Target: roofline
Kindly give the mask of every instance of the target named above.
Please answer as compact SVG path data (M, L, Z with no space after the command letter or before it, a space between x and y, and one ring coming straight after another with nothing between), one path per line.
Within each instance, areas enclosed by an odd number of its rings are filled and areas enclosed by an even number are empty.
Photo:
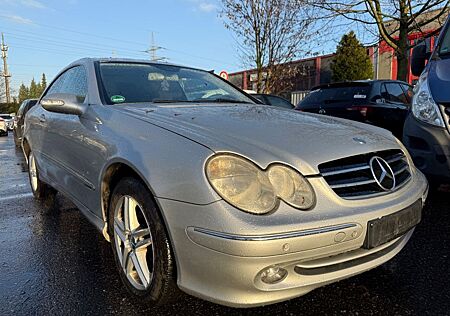
M347 84L360 84L361 86L365 85L369 85L372 83L380 83L389 82L406 84L410 86L412 86L410 84L404 81L391 79L377 79L373 80L369 79L371 80L360 80L346 81L336 82L318 85L311 88L311 90L320 89L320 88L338 86L344 86Z
M188 68L207 72L209 71L204 69L187 66L182 65L173 63L169 63L158 61L154 61L146 59L121 58L104 57L94 58L89 57L85 57L74 61L63 68L67 69L80 64L97 62L112 63L116 62L119 63L140 63L145 64L166 65L171 66Z

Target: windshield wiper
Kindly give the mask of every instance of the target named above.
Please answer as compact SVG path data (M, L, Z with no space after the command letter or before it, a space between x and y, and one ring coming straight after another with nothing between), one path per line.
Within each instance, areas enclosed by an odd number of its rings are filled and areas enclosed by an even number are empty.
M156 99L150 102L155 103L189 103L194 101L184 100L178 100L162 99Z
M239 100L224 98L219 98L215 99L195 99L190 102L195 102L214 103L232 103L249 104L254 104L251 102L247 101Z

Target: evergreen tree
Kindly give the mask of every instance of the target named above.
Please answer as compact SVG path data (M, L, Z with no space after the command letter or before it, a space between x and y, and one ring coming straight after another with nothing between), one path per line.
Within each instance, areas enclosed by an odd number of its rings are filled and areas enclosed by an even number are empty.
M47 86L47 82L46 78L45 73L43 73L41 79L41 81L39 85L39 95L41 95L43 93Z
M39 91L39 87L36 83L34 78L33 78L30 84L29 91L29 97L32 98L38 98L40 96Z
M356 37L355 32L351 31L343 36L337 47L336 54L331 65L332 74L332 78L334 82L370 79L373 79L373 66L365 48L361 44Z
M19 102L20 103L26 99L30 98L29 97L29 89L22 83L19 88L18 98Z

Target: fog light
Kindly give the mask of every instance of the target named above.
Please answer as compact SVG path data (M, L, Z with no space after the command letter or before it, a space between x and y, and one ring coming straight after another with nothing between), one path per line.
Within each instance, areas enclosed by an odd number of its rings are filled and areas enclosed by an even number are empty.
M276 266L272 266L262 271L261 275L261 279L264 283L271 284L277 283L283 281L281 280L285 279L288 273L286 269Z

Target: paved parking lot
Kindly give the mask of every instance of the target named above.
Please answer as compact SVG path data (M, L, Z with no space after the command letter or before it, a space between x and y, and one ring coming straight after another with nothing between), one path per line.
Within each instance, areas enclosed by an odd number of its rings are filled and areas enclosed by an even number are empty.
M439 192L430 196L422 221L408 245L395 259L378 268L356 277L318 289L304 296L287 302L265 307L247 310L229 309L185 295L176 304L151 310L131 300L123 288L115 269L110 246L70 202L59 194L56 209L48 210L33 200L28 184L25 162L20 151L15 149L12 135L0 139L0 315L62 315L115 314L127 315L142 314L173 315L263 315L371 315L450 315L450 287L448 280L450 273L450 192Z

